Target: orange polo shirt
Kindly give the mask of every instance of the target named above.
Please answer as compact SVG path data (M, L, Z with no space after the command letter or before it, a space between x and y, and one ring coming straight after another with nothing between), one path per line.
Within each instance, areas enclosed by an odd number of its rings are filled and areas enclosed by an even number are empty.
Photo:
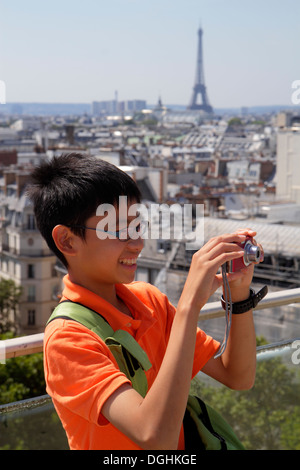
M44 366L47 392L51 397L68 438L70 450L92 450L139 449L139 447L105 419L101 412L102 407L109 396L125 383L130 383L126 376L120 371L112 354L103 341L94 333L77 322L58 318L46 327L44 341ZM116 285L117 294L130 309L133 318L128 317L97 295L82 287L72 283L67 275L64 279L65 286L62 298L80 303L100 313L108 322L114 330L121 329L129 331L147 354L152 366L146 373L149 389L155 379L165 353L174 315L176 310L169 302L166 296L153 286L147 283L135 282L125 285L120 284ZM198 329L193 372L194 376L219 349L219 343ZM178 449L184 449L183 429L179 440Z

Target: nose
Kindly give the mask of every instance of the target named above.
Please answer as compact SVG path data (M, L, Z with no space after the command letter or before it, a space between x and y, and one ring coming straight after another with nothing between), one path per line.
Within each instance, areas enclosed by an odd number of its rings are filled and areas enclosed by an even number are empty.
M136 238L138 239L129 239L127 242L127 246L132 250L138 252L142 251L142 250L144 246L144 239L141 237Z

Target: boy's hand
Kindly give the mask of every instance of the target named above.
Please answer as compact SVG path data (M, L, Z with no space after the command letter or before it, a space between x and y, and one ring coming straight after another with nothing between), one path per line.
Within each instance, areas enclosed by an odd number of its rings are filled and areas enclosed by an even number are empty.
M247 299L249 295L249 291L250 287L253 277L254 268L256 263L252 263L246 267L235 273L228 273L228 279L230 287L232 300L234 302L236 302ZM258 245L261 250L261 257L259 262L263 262L264 254L262 246L256 242L254 238L256 234L256 232L250 229L240 229L235 233L242 235L249 236L253 238L253 243Z
M220 267L226 262L243 256L244 250L236 244L245 241L246 236L254 237L256 233L249 229L241 229L234 233L230 234L226 234L212 238L198 251L193 256L189 272L179 303L184 303L193 307L199 311L206 303L210 297L223 283L222 274L218 272ZM252 264L247 267L237 272L227 274L231 289L232 299L234 302L246 299L249 295L249 290L253 275L254 266Z

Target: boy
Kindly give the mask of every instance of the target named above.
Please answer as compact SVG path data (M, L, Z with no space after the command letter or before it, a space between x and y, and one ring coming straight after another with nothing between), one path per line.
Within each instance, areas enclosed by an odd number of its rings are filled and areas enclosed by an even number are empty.
M66 432L71 449L184 449L183 420L191 379L200 369L224 384L235 389L248 389L253 385L255 376L256 345L252 311L233 316L229 340L224 355L213 359L220 345L197 327L199 313L211 295L222 283L222 276L216 272L223 263L242 256L243 252L237 243L245 240L246 235L254 236L255 232L244 230L210 239L193 257L187 279L176 310L164 295L151 285L134 281L137 259L143 247L143 241L137 226L135 237L127 228L134 218L129 216L125 225L116 227L116 234L105 238L97 233L97 224L103 220L103 215L97 215L97 206L105 203L115 206L118 223L118 196L127 196L128 206L140 202L140 193L134 181L119 169L103 161L73 153L56 157L34 169L28 193L33 202L38 227L49 246L66 267L68 272L64 279L65 286L62 299L80 303L102 315L114 330L121 329L129 332L146 352L152 365L147 372L148 391L144 398L132 387L131 383L118 367L113 355L103 341L93 332L76 322L64 319L57 319L49 323L45 331L44 350L44 365L47 388ZM253 274L253 264L240 272L228 274L233 303L249 299L249 290Z

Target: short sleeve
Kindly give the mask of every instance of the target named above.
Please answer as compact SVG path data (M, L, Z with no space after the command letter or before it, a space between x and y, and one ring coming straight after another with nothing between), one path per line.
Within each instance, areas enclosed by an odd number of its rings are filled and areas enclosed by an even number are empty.
M99 423L100 412L104 403L110 395L122 385L130 382L125 375L121 372L108 348L98 336L80 324L71 321L61 320L50 323L45 332L44 353L44 364L47 392L57 402L79 416L95 424Z
M216 353L220 347L220 343L207 334L202 330L198 326L197 332L196 345L195 350L193 370L193 378Z

